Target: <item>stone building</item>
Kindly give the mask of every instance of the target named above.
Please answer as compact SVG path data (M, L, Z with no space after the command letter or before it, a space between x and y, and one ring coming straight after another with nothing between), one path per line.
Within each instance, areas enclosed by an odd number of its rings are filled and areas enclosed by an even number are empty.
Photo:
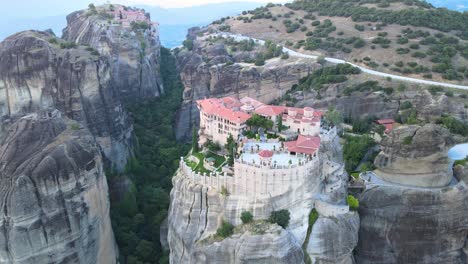
M277 129L278 119L282 118L282 125L293 133L308 136L318 136L320 132L321 117L323 113L309 107L301 108L297 108L284 106L268 105L258 101L249 97L245 97L239 100L232 97L226 97L222 98L210 98L197 101L197 105L200 111L200 143L204 143L208 140L224 145L227 141L230 133L237 140L247 128L246 122L254 113L272 121Z

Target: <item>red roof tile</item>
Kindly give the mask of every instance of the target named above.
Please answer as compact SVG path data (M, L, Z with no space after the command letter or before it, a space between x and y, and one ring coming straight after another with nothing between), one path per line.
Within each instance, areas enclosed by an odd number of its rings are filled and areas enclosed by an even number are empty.
M202 109L202 111L208 114L218 116L228 120L234 123L242 123L247 121L251 117L249 114L239 111L232 109L241 105L237 99L230 97L220 98L222 99L215 98L211 98L197 101L198 106Z
M293 152L306 154L311 155L313 154L319 149L320 145L320 137L309 136L299 135L298 139L295 141L290 141L285 143L285 145L289 152Z
M395 120L393 119L379 119L381 120L377 120L375 121L379 124L383 124L381 125L386 124L391 124L395 123Z
M259 107L254 111L254 112L260 115L265 116L277 116L285 112L287 108L288 107L283 106L267 105L263 105Z

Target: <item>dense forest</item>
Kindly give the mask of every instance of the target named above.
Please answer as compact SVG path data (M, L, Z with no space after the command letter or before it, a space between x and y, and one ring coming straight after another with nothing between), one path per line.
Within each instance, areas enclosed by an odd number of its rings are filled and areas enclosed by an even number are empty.
M161 71L166 93L161 97L138 102L127 102L127 108L134 121L135 132L137 140L135 158L130 160L124 173L107 172L112 189L119 189L118 186L126 186L127 191L117 197L113 197L111 204L111 215L113 228L120 251L120 262L124 264L163 263L168 263L168 252L164 252L159 241L160 235L160 226L166 217L169 204L169 193L172 187L171 179L178 166L179 157L185 155L190 146L176 142L173 126L176 113L180 106L182 99L183 87L176 69L176 62L169 50L162 48L161 53Z

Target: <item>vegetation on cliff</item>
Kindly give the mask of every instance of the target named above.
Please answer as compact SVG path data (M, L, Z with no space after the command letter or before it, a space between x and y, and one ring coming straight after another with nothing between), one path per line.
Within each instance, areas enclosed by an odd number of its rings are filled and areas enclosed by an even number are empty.
M181 103L183 87L179 79L174 59L169 50L162 48L161 53L161 72L165 87L166 94L158 98L137 102L129 102L128 109L134 121L135 131L138 142L138 147L136 151L136 157L130 161L123 175L112 175L108 179L112 182L122 181L122 177L129 177L133 186L119 200L113 199L112 204L111 215L114 232L119 246L121 263L168 263L168 256L164 251L159 241L160 235L160 226L166 217L169 204L169 193L172 187L171 178L178 167L179 157L185 155L189 149L188 145L176 142L173 126L175 115Z

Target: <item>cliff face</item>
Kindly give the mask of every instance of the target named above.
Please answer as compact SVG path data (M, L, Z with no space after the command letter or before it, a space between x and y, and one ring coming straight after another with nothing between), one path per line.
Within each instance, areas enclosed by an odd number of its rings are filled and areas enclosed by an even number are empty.
M0 221L1 232L0 237L0 262L5 263L116 263L117 252L110 221L107 183L103 170L103 164L99 149L90 133L76 123L67 119L63 119L58 111L27 115L12 124L0 141L0 190L2 214Z
M423 187L443 187L449 184L452 178L452 174L447 153L450 146L455 143L447 129L434 125L429 124L422 127L418 126L403 126L392 131L390 135L382 140L382 150L376 158L374 163L379 168L376 172L380 177L390 182Z
M450 169L452 164L447 158L447 150L453 140L448 130L432 125L421 126L402 127L393 131L382 143L382 151L377 157L375 163L378 169L375 173L385 181L378 184L367 184L367 188L359 197L360 204L359 211L361 222L359 232L359 243L356 249L357 263L467 263L468 228L468 191L466 181L466 172L458 167L454 178Z
M359 233L359 242L356 252L357 262L365 264L394 263L434 263L467 263L468 221L468 206L467 202L468 196L467 186L463 181L454 186L435 189L418 189L390 186L379 186L366 190L360 198L360 207L359 211L361 222Z
M110 80L110 84L114 90L123 96L128 97L157 96L163 92L163 87L161 78L159 74L160 62L160 51L159 32L157 24L152 24L148 17L145 22L148 28L144 29L136 29L131 26L121 24L118 19L114 18L110 19L102 15L110 12L110 6L97 7L98 15L89 15L90 10L85 10L74 12L67 16L67 26L63 31L63 38L67 41L89 46L95 49L102 55L107 57L109 62ZM120 5L115 5L114 9L120 8Z
M0 114L2 121L0 128L4 129L10 122L26 114L41 110L56 108L69 118L73 119L86 125L99 143L106 157L114 164L120 166L124 165L131 151L132 126L122 106L118 92L112 88L109 62L105 59L92 55L83 45L73 49L61 49L58 44L48 43L54 36L44 32L26 31L10 37L0 44Z
M3 217L0 221L0 263L116 263L118 255L109 218L109 203L107 185L102 163L122 170L133 151L133 126L123 106L123 101L130 98L136 100L149 96L158 96L163 92L159 74L159 47L158 32L151 27L144 29L116 24L109 25L102 17L105 7L97 7L96 14L88 15L87 11L79 11L69 16L64 41L47 32L27 31L18 33L5 39L0 45L0 174Z

